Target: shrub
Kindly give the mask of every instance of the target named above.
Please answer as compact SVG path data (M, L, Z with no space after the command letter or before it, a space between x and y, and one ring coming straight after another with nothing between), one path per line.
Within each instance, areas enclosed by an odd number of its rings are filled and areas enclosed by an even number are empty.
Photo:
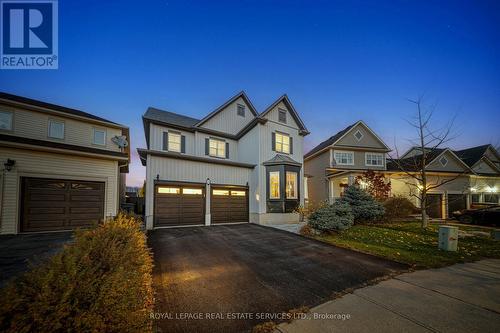
M344 193L344 194L340 201L346 203L351 207L355 222L369 222L378 220L382 218L385 211L383 206L370 195L370 194L356 186L349 186Z
M385 211L385 216L388 218L402 218L407 217L417 211L417 209L409 199L405 197L401 196L396 196L387 199L383 204Z
M330 205L319 208L312 213L309 218L309 225L313 228L317 230L324 231L340 231L345 230L349 228L353 225L354 218L351 209L348 204L338 201Z
M120 214L115 218L91 230L76 232L74 243L65 246L63 251L6 286L0 298L0 332L150 332L152 328L149 315L153 307L152 278L152 257L147 247L145 235L140 231L138 219Z

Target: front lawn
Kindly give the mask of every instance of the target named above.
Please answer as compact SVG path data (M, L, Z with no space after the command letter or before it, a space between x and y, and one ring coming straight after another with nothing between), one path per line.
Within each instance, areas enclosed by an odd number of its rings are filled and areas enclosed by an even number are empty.
M402 223L373 225L356 225L349 229L338 234L326 234L316 237L320 240L339 246L387 258L393 260L413 265L417 268L428 268L439 267L461 262L478 260L482 258L500 258L500 241L496 241L482 237L474 237L460 238L458 242L458 252L447 252L438 249L438 225L430 225L427 230L422 231L419 222L406 222ZM460 230L484 230L466 226L459 226Z

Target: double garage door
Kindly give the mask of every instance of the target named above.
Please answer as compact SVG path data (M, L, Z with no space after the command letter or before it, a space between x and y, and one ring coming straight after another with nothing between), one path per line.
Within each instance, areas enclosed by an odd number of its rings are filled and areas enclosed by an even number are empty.
M195 185L156 185L155 189L154 212L154 227L177 226L200 225L205 225L205 211L207 194L205 192L205 184ZM242 222L248 222L248 192L246 188L227 186L220 187L212 186L210 196L210 202L211 224L235 223Z
M442 213L442 206L443 194L428 194L427 197L428 204L427 213L430 217L435 218L443 218ZM448 219L452 217L452 213L459 210L466 209L467 204L466 198L466 194L447 194Z
M105 186L105 182L96 182L54 179L36 178L23 178L21 180L21 232L29 232L71 230L81 227L88 227L96 225L104 216L104 208Z

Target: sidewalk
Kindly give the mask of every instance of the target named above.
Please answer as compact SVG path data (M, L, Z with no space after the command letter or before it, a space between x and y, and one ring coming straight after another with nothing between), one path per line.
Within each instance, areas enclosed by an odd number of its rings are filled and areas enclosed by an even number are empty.
M279 332L293 333L298 332L367 332L372 333L385 332L498 332L500 325L500 260L490 259L473 263L459 264L444 268L406 273L376 285L356 290L353 294L348 294L343 297L323 304L311 310L307 319L296 320L290 324L281 324L278 328ZM320 314L339 315L349 315L351 319L312 319Z

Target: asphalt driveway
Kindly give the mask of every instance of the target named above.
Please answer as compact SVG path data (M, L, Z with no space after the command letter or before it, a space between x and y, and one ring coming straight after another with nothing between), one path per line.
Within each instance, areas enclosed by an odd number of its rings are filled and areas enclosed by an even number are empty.
M29 269L30 263L34 265L58 252L62 248L65 243L71 241L73 232L59 232L57 233L38 233L34 234L4 235L0 236L0 288L9 280Z
M155 319L155 326L161 332L240 332L249 331L258 323L273 320L273 316L303 306L311 307L329 300L337 292L360 286L369 281L385 275L406 270L407 266L368 255L332 246L283 231L250 224L240 225L182 228L153 230L147 238L154 254L154 283L156 302Z

